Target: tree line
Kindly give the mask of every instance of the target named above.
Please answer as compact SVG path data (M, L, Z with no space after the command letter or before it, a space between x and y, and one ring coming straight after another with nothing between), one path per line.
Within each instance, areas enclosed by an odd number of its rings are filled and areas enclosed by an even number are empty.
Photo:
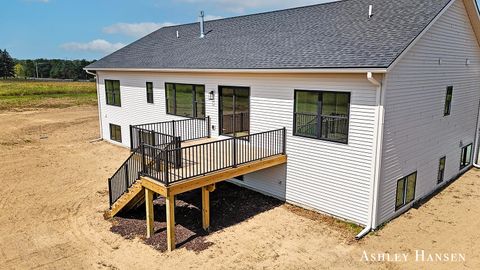
M6 50L0 50L0 77L5 78L10 78L14 77L21 78L46 78L59 79L82 80L89 80L94 78L82 69L95 61L81 60L48 59L43 59L45 58L30 60L21 60L12 58Z

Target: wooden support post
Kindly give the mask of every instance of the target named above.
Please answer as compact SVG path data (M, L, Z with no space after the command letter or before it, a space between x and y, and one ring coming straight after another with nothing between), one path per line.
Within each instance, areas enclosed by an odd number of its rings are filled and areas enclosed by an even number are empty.
M210 201L209 197L210 193L208 186L205 186L201 188L202 192L202 220L203 228L204 230L208 230L210 226Z
M166 197L166 208L167 236L167 245L168 251L173 251L175 248L175 219L174 215L175 207L175 200L174 195L169 195L171 196Z
M149 238L153 236L154 232L154 219L153 200L153 192L145 187L145 198L146 212L147 232L147 238Z

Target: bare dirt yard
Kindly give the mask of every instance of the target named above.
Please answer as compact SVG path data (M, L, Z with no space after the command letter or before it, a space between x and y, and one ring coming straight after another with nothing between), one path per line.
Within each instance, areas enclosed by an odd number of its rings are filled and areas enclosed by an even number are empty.
M141 216L132 215L112 221L103 219L103 212L108 208L107 179L129 154L128 150L103 142L91 142L99 136L97 110L89 106L18 112L0 112L0 268L9 269L373 269L480 269L480 171L472 170L423 205L410 211L359 242L354 241L354 230L345 224L324 216L250 194L237 200L256 198L268 202L251 216L242 211L241 206L229 192L236 187L227 186L219 188L214 194L222 204L217 206L212 220L213 232L192 239L186 234L186 242L173 252L161 252L162 247L143 243L141 228L137 233L126 232L128 240L111 226L124 222L136 222L142 227ZM463 253L466 261L454 262L418 262L415 257L416 250L425 250L425 255L436 253ZM407 254L406 262L365 262L364 254L372 255L378 253L401 254ZM185 211L186 216L196 209L182 210L182 204L190 198L178 199L178 217ZM156 215L157 237L161 236L162 215ZM177 231L184 232L191 224L183 222L177 225ZM238 208L240 218L229 222ZM196 239L201 239L201 243L193 244ZM161 211L161 200L157 208ZM215 226L216 218L221 220Z

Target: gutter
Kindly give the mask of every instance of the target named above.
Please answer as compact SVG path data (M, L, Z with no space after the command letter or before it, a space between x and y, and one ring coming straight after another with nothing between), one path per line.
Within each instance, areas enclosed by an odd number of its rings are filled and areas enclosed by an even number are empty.
M132 72L155 72L176 73L180 72L189 73L245 73L268 74L282 74L287 73L302 74L309 73L313 74L324 73L354 73L363 74L367 72L378 73L386 73L388 69L384 68L319 68L315 69L310 68L298 69L189 69L181 68L177 69L173 68L91 68L88 70L103 71ZM87 72L87 67L83 69Z
M376 125L375 148L375 159L373 171L373 177L371 194L370 203L370 214L369 221L367 225L354 239L359 240L365 236L371 231L376 228L377 207L377 203L378 196L381 161L382 147L383 136L384 126L384 111L383 106L385 98L385 92L383 88L382 82L379 81L374 77L372 72L367 72L367 80L375 86L377 87L376 103L377 105L376 119L377 121Z
M95 77L97 92L97 96L98 112L100 132L100 136L99 140L102 140L103 138L103 127L102 114L100 97L99 90L98 77L96 73L91 72L91 71L84 68L83 70L88 74L89 74Z
M91 72L91 71L84 68L83 70L88 74L92 75L92 76L96 77L96 73Z

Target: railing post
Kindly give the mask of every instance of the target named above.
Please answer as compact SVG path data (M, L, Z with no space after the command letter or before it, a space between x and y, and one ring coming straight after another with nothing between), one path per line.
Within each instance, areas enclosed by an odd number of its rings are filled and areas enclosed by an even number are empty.
M210 116L207 116L207 124L208 138L211 138L211 120Z
M286 127L283 128L283 132L282 137L283 135L282 142L282 154L285 155L286 153L286 138L287 134Z
M141 147L142 163L142 174L145 174L146 172L145 156L145 146L142 142Z
M237 139L235 136L233 139L233 151L232 149L233 154L232 158L233 162L233 167L236 168L237 166Z
M129 187L129 179L128 175L129 177L128 172L129 174L128 167L128 163L126 163L125 166L125 192L127 192Z
M181 168L182 166L182 157L181 142L181 138L179 137L175 137L174 140L174 148L177 149L174 153L175 153L175 168Z
M129 126L130 130L130 142L131 150L135 149L134 148L133 143L133 126L131 125Z
M165 186L168 186L169 182L169 178L168 167L169 160L168 155L169 157L168 149L164 150L160 150L164 152L164 157L165 155L164 162L164 180Z
M151 139L151 146L156 146L155 137L155 131L153 130L152 129L150 133Z
M175 126L175 120L172 120L172 136L175 137L176 136L175 133L176 135Z
M109 201L110 209L111 209L113 202L112 193L111 178L108 178L108 182L109 196Z

